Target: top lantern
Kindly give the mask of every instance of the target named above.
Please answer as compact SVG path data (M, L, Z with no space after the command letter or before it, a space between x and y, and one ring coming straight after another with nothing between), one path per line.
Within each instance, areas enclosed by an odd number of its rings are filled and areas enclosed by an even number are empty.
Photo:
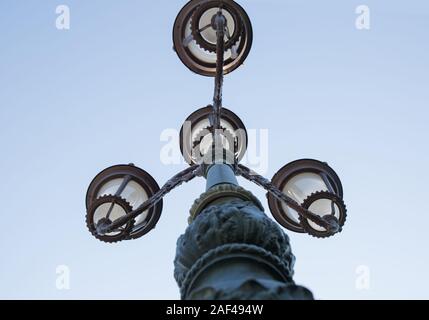
M253 35L251 23L247 14L242 7L232 0L192 0L182 8L174 23L173 35L174 49L183 63L191 70L196 73L201 75L214 77L216 74L216 45L217 39L215 22L214 18L220 9L226 20L226 24L224 42L224 74L230 73L241 65L247 57L250 51L252 44Z

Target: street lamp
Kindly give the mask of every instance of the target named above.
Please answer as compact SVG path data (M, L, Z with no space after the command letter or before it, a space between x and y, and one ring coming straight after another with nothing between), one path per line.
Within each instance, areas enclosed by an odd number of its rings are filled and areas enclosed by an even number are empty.
M306 159L295 161L285 166L270 181L240 163L247 149L247 132L245 126L238 116L222 106L222 93L224 76L242 65L250 50L252 42L252 28L248 15L234 0L191 0L183 8L176 19L173 30L174 49L183 63L197 74L214 78L213 103L192 113L182 126L180 134L180 149L188 167L174 176L160 188L154 179L145 171L133 165L120 165L111 167L98 174L91 183L86 196L87 224L90 231L97 239L108 243L139 238L153 229L161 216L163 198L175 188L198 177L204 177L207 181L206 191L195 202L191 209L190 224L185 234L178 240L175 264L175 277L180 287L183 299L246 299L259 298L282 299L311 299L312 295L307 289L295 285L292 279L294 259L289 243L289 238L277 224L266 216L262 204L250 192L240 187L236 177L240 176L266 189L270 209L275 220L286 229L322 238L330 237L341 231L346 219L346 208L343 201L343 190L341 182L335 171L325 163L316 160Z
M213 143L213 129L210 123L210 118L214 107L210 105L206 107L199 109L190 115L185 121L180 130L180 149L183 156L187 163L191 164L195 164L201 161L202 157L208 152ZM238 161L241 161L246 152L248 143L248 137L246 128L241 119L234 113L226 108L222 108L222 113L220 123L221 128L218 132L222 141L222 146L226 149L235 154Z
M277 188L307 209L322 217L336 218L339 224L339 228L343 227L346 217L346 211L345 206L342 200L343 196L343 191L341 182L334 170L325 163L316 160L308 159L303 159L289 163L277 172L272 179L272 182ZM275 219L284 227L292 231L300 233L306 232L317 237L327 237L333 234L308 219L303 218L297 211L291 208L272 194L268 193L268 197L269 207Z
M140 238L154 228L160 217L162 209L162 200L143 212L133 219L128 219L125 223L115 230L104 234L97 231L97 225L111 224L112 222L121 218L126 218L132 211L136 209L149 199L159 191L159 187L155 180L144 170L132 165L118 165L107 168L98 174L91 183L88 189L86 198L87 216L87 225L91 233L100 240L111 243L123 240L134 239Z
M198 0L196 1L190 1L182 9L178 15L174 24L173 35L174 48L182 62L191 70L198 74L206 76L215 76L217 64L217 33L214 18L220 7L220 0L208 0L204 1ZM246 12L235 1L222 1L221 7L223 16L226 20L224 38L223 64L224 74L230 73L241 65L247 57L251 49L253 36L252 28L250 20Z

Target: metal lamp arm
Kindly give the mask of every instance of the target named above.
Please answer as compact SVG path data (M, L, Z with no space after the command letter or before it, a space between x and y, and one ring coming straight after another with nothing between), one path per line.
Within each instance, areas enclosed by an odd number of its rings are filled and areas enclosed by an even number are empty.
M136 209L124 216L116 220L111 223L101 223L96 226L97 233L101 235L112 232L121 227L145 211L151 208L157 204L162 198L174 189L184 183L188 182L192 180L196 177L202 175L202 165L194 165L177 174L169 180L165 184L160 190L142 204Z
M214 20L216 27L217 40L216 55L217 53L216 69L215 84L213 102L213 112L210 119L212 127L216 130L221 128L221 120L222 98L223 77L224 59L224 49L225 45L224 41L226 24L226 19L222 13L221 8L216 15Z
M298 214L305 218L310 220L320 226L335 233L339 230L339 224L334 221L328 221L321 217L304 208L296 201L285 194L267 179L253 171L245 166L238 164L236 167L236 173L246 179L260 186L266 190L275 197L281 201L282 201L291 208L298 212Z

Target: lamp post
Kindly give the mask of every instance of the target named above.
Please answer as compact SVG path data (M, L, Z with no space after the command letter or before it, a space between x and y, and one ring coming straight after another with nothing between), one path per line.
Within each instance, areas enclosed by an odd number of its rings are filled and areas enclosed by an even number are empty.
M291 231L308 234L320 238L330 237L341 231L346 219L346 210L341 182L334 170L325 163L316 160L306 159L295 161L285 166L270 180L259 175L240 163L247 149L247 131L239 117L231 111L223 107L222 92L224 76L238 68L249 54L253 38L251 22L244 9L232 0L191 0L182 9L174 22L173 36L174 48L180 59L189 69L197 74L214 78L213 104L192 113L182 126L180 134L180 150L189 167L173 177L161 188L147 172L131 164L114 166L104 170L96 176L90 185L86 196L87 224L92 235L104 242L114 242L140 238L154 228L161 215L163 198L176 187L197 177L203 177L207 180L205 192L195 201L190 211L189 226L177 243L174 274L180 289L182 299L313 299L311 292L305 288L295 285L293 278L293 267L295 258L291 251L288 237L278 224ZM278 225L265 214L263 206L253 194L238 185L237 175L266 189L270 210Z

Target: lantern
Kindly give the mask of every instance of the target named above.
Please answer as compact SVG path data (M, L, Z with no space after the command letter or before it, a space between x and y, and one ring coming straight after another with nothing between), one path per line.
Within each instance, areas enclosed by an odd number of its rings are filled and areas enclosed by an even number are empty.
M331 216L338 220L340 228L343 226L346 218L346 209L342 199L343 197L343 191L341 182L334 170L325 163L316 160L308 159L301 159L288 164L276 173L272 179L272 183L285 194L302 206L317 215L331 219ZM306 232L317 237L326 237L332 235L327 230L308 219L303 218L299 213L274 197L272 194L268 194L268 200L270 209L275 219L284 227L292 231L301 233Z
M232 0L193 0L188 2L182 9L176 19L173 30L173 36L174 48L180 59L189 69L198 74L206 76L215 76L216 72L216 44L217 40L216 29L214 22L215 15L221 10L226 20L226 25L224 47L225 52L224 57L224 74L230 73L241 65L249 54L251 48L253 35L250 19L242 7Z
M98 224L102 222L113 222L135 210L156 193L159 191L159 187L155 180L145 171L131 164L132 165L118 165L107 168L98 174L91 183L88 189L86 198L87 216L87 224L90 231L94 236L100 240L107 242L115 242L127 239L133 239L140 238L154 228L160 217L162 210L162 200L150 209L142 213L115 231L102 235L98 234L96 229Z

